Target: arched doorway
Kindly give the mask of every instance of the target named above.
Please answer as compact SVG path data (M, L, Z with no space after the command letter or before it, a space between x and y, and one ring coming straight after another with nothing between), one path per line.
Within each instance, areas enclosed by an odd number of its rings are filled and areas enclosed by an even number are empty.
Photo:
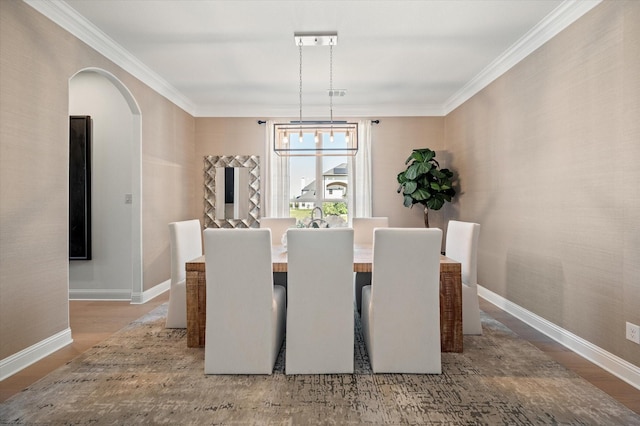
M79 71L69 80L69 115L88 115L92 117L93 136L92 147L92 260L71 261L69 269L69 299L129 300L133 303L142 303L141 174L141 113L138 104L126 86L111 73L97 68L88 68Z

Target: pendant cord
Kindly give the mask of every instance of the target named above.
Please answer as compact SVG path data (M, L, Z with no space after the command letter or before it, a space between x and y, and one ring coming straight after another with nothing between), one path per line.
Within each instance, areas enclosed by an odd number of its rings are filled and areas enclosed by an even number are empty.
M332 124L333 122L333 95L334 97L333 88L333 39L331 39L330 42L330 88L329 92L330 102L330 120Z
M299 123L302 124L302 43L303 45L302 40L300 40L299 45ZM300 127L300 134L302 134L302 127Z

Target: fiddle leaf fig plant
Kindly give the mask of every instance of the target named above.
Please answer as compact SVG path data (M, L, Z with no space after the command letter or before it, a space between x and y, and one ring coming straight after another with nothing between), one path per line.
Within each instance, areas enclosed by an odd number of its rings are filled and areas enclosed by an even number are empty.
M434 210L438 210L442 208L445 202L450 202L456 193L452 183L453 177L453 172L446 168L440 169L440 165L435 159L436 153L427 147L422 149L414 149L412 153L405 162L407 166L406 170L397 175L397 180L399 185L397 192L403 194L403 203L405 207L411 207L415 204L420 204L424 206L424 212L425 226L428 227L428 209Z

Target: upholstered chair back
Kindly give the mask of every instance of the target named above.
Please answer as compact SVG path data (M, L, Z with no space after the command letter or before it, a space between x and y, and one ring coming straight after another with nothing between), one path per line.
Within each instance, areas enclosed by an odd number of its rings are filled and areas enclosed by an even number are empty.
M271 374L284 338L286 312L285 303L285 291L282 286L273 286L271 248L271 233L269 229L205 229L204 234L206 270L206 295L205 374Z
M289 229L288 234L288 287L286 369L286 374L332 374L353 373L354 334L353 263L353 228L329 228L327 229Z
M435 228L387 228L376 229L374 233L372 285L363 287L362 302L362 322L363 332L372 368L375 373L441 373L439 287L440 250L442 238L442 230Z

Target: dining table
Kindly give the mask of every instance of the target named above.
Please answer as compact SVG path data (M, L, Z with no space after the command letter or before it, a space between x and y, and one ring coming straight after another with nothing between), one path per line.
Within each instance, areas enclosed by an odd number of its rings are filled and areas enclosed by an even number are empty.
M462 297L461 264L441 254L440 259L440 312L441 352L462 352L463 348L462 317ZM185 263L186 275L187 335L187 347L204 347L205 341L206 307L206 265L205 256L201 256ZM373 268L373 246L356 246L354 248L353 272L371 273ZM272 248L272 258L273 272L287 273L287 251L285 246L275 244Z

